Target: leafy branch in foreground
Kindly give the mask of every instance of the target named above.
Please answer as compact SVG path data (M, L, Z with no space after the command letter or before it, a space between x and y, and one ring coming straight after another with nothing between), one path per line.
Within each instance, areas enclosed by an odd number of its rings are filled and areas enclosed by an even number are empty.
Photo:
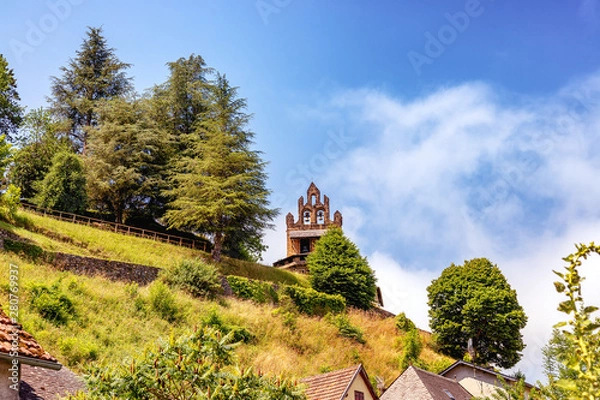
M563 280L554 283L557 292L564 293L567 299L559 304L558 310L568 315L572 319L558 324L554 328L570 327L561 331L567 341L571 343L569 354L564 354L561 360L566 368L574 374L573 378L562 377L554 384L564 391L568 399L587 399L591 400L600 398L600 319L592 315L599 307L585 305L583 300L581 283L585 279L579 273L578 268L589 256L595 253L600 255L600 247L592 242L588 245L582 244L576 245L576 252L562 259L570 264L565 267L566 272L553 271Z
M305 399L300 387L288 380L268 378L254 373L251 368L241 368L235 364L232 341L233 333L224 336L220 331L210 328L206 328L179 338L172 337L155 349L147 350L142 358L116 367L101 368L95 367L88 379L89 393L81 393L70 400L89 400L119 398L147 400L153 399L162 400L187 400L192 399L215 400L235 399L264 400L276 399L283 400L301 400Z

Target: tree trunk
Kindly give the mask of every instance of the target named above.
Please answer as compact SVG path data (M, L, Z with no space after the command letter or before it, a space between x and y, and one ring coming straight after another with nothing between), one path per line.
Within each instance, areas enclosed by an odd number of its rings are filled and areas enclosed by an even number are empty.
M218 262L220 262L221 258L221 254L223 238L222 232L216 232L215 237L213 249L211 253L213 261Z

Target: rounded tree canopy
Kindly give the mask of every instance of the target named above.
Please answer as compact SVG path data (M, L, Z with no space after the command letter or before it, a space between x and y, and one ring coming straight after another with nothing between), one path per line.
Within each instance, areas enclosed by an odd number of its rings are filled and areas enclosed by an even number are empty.
M517 299L517 294L511 287L498 267L485 258L478 258L465 261L464 265L452 265L445 269L439 278L434 280L427 289L428 297L430 324L441 352L455 358L462 359L467 352L469 340L473 343L469 352L473 363L484 365L492 364L505 368L513 367L522 357L521 351L525 348L520 330L526 326L527 318Z
M373 271L369 266L365 257L361 256L357 246L346 237L341 229L337 227L331 227L316 243L314 251L307 258L307 264L309 269L311 285L315 290L330 294L340 294L345 298L348 305L362 309L372 309L376 296L376 279Z

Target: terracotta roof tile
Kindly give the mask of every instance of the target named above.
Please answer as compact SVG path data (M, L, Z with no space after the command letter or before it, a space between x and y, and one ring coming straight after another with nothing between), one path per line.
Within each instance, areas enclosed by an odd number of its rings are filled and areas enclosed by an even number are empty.
M308 386L305 392L306 395L309 400L341 400L343 395L350 384L353 378L361 367L361 365L351 367L323 374L305 378L300 381Z
M18 334L19 342L19 355L45 361L58 363L56 359L43 349L37 342L32 335L23 330L22 324L14 323L0 307L0 352L7 354L11 352L12 346L12 337L15 332Z

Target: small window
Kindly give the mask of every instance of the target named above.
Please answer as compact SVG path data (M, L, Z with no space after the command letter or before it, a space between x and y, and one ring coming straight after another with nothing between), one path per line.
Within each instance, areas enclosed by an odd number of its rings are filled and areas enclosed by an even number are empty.
M303 220L304 224L310 224L311 222L311 216L309 211L305 211L303 214Z
M324 215L324 211L320 210L317 213L317 223L320 224L324 224L325 220Z
M317 204L316 203L316 195L312 194L314 195L311 195L311 200L310 204L313 205Z
M364 400L364 393L359 391L355 391L354 394L354 400Z
M304 238L300 240L300 253L309 253L310 251L310 240Z

